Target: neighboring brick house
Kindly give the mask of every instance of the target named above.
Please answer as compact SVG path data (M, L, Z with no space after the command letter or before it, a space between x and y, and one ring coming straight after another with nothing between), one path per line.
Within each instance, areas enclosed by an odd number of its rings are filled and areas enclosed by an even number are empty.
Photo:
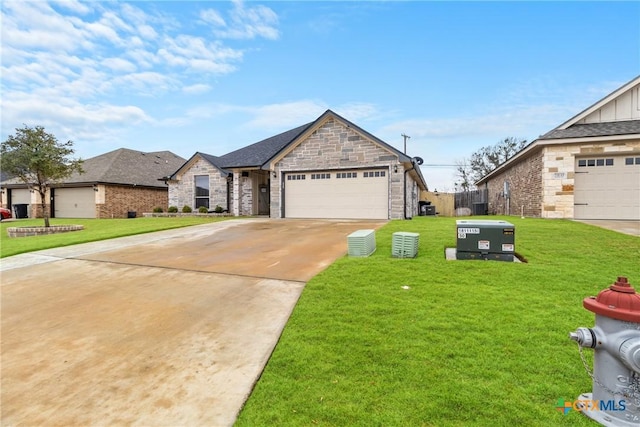
M399 219L417 215L420 191L428 189L418 165L421 159L411 158L330 110L328 110L314 121L219 157L198 152L169 177L169 204L180 208L186 205L196 208L203 205L212 211L218 206L236 215L267 215L273 218L348 218Z
M153 152L148 153L122 148L83 161L83 174L75 173L64 181L53 185L49 193L47 208L52 218L124 218L140 215L144 212L150 212L156 207L161 207L166 211L168 204L168 187L161 179L177 169L186 160L169 151ZM2 207L24 207L28 217L42 217L38 192L32 192L26 185L15 179L1 182Z
M640 77L637 77L556 128L531 143L506 162L484 177L476 183L478 189L488 189L488 209L491 214L519 215L548 218L640 220Z

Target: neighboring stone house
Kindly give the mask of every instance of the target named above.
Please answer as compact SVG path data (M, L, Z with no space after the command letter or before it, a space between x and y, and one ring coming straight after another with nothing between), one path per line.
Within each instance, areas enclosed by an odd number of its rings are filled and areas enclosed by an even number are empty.
M196 208L202 205L213 211L217 206L236 215L267 215L273 218L348 218L399 219L417 215L420 190L428 190L418 164L422 159L411 158L332 111L328 110L314 121L219 157L198 152L169 177L169 204L181 208L186 205Z
M488 190L488 213L550 218L640 220L640 77L637 77L556 128L532 142L513 157L477 182L477 188Z
M83 174L75 173L63 182L53 184L48 198L50 202L46 205L52 218L124 218L140 215L144 212L150 212L156 207L161 207L166 210L168 203L168 186L160 179L176 170L186 160L169 151L153 152L148 153L122 148L83 161ZM26 185L15 179L0 182L2 198L1 202L3 207L12 207L16 213L17 207L24 208L28 217L42 217L38 193L29 189Z

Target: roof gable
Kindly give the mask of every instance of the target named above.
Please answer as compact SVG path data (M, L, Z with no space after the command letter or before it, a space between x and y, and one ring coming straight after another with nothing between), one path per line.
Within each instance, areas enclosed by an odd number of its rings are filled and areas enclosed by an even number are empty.
M628 120L640 120L640 75L587 108L553 130L559 130L566 129L576 124L605 123L618 122Z
M599 141L604 140L613 140L618 141L637 137L640 133L640 75L557 127L532 142L506 161L480 179L475 184L480 185L496 175L546 146L567 143L575 143L595 138Z
M223 169L220 165L220 157L215 156L201 152L197 152L193 155L176 170L169 175L167 175L163 178L167 178L170 180L176 179L185 171L191 168L197 161L201 159L209 163L216 168L223 174L228 175L229 171Z
M294 139L273 156L263 163L262 167L267 167L267 163L271 164L275 163L285 156L298 145L304 141L307 137L317 130L326 122L331 119L341 122L345 127L349 128L358 133L375 144L397 156L401 162L411 162L411 158L405 154L351 122L331 110L326 110L323 114L310 124Z

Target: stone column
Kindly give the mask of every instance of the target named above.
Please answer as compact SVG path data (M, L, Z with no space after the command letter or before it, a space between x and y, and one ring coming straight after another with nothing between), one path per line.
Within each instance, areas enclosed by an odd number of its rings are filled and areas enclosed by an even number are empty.
M235 216L240 216L241 212L240 211L241 207L242 193L242 182L241 184L242 174L238 171L234 171L233 182L233 191L232 214Z

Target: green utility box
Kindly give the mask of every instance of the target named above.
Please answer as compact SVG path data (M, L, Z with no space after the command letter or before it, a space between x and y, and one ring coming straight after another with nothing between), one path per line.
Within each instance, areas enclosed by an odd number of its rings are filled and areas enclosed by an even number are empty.
M497 260L501 261L514 261L515 245L515 229L514 225L506 221L494 220L456 220L457 235L456 260L473 259Z
M419 243L419 233L405 232L395 232L392 236L392 256L398 258L415 258L417 255Z

